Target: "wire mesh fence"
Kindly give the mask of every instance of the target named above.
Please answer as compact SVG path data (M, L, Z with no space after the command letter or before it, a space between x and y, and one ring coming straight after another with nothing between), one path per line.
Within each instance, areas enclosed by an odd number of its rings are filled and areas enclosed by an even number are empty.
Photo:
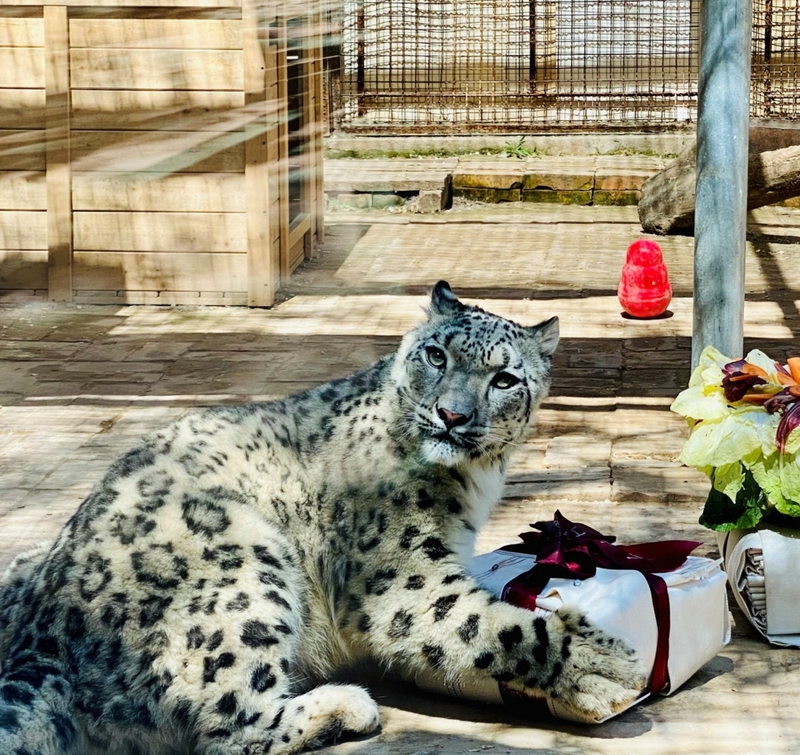
M773 119L800 119L800 32L800 2L796 0L754 0L753 19L753 58L751 112L754 116Z
M451 132L483 130L518 131L576 127L671 127L692 122L696 116L699 28L699 0L575 0L343 0L335 87L334 126L348 131ZM800 0L754 0L753 113L764 117L798 118L798 38L800 34Z

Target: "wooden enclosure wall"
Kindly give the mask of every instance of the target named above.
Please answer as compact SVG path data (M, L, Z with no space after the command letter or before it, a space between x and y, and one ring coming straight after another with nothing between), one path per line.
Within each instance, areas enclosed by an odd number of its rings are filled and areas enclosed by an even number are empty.
M45 295L54 301L272 305L276 291L321 235L321 145L318 129L321 107L321 44L314 14L288 19L279 4L244 0L225 8L223 0L203 9L203 0L191 0L191 7L181 9L179 0L162 7L152 0L146 6L40 5L4 5L0 10L0 296ZM302 109L302 117L290 117L290 107ZM288 37L302 35L302 49ZM290 172L294 188L290 199Z

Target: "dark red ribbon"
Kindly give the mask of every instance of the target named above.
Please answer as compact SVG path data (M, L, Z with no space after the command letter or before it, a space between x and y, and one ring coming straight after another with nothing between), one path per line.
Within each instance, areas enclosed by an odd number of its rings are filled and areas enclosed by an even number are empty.
M667 586L656 574L675 570L685 562L688 555L702 543L695 541L676 540L645 543L624 546L613 544L616 538L602 534L586 525L571 522L557 510L552 521L536 523L530 526L540 531L519 534L523 542L502 547L503 550L537 555L536 563L531 569L510 581L504 589L502 598L508 602L532 611L536 606L536 599L550 579L556 577L583 580L595 576L597 568L636 570L642 573L650 588L658 634L654 665L650 686L651 692L659 692L669 685L668 662L670 623L670 610Z

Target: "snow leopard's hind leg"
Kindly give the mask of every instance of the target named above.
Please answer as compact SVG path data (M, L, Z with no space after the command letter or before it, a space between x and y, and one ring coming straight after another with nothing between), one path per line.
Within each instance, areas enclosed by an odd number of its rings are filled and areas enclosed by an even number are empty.
M364 690L353 686L326 684L299 695L301 680L296 679L296 660L306 617L306 581L284 536L250 509L231 505L227 510L232 523L229 532L211 539L200 563L191 559L190 573L173 605L189 607L166 611L169 635L177 639L159 662L171 675L171 684L161 703L172 722L181 723L200 755L283 755L304 750L346 733L366 734L378 728L378 708Z

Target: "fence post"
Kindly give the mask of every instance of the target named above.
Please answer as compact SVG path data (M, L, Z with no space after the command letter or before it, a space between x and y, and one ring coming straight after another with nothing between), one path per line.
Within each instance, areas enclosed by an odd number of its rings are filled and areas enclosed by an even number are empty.
M743 346L744 285L748 175L749 107L751 64L752 0L704 0L701 4L700 64L698 103L694 278L694 310L692 352L692 365L696 365L704 347L711 345L733 358L741 355Z

